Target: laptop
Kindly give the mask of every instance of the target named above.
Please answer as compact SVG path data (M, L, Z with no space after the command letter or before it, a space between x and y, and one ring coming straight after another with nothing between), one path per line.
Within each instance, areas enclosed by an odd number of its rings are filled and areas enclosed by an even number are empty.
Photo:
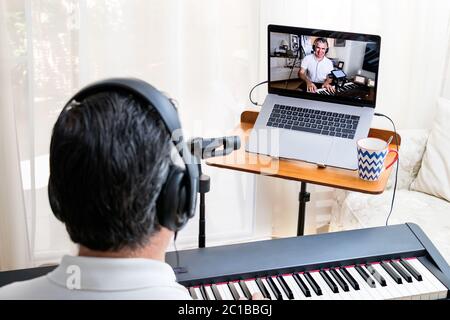
M268 93L246 144L246 151L277 157L307 161L322 166L330 166L353 170L357 170L357 140L367 137L375 110L381 38L376 35L363 34L275 25L268 25Z

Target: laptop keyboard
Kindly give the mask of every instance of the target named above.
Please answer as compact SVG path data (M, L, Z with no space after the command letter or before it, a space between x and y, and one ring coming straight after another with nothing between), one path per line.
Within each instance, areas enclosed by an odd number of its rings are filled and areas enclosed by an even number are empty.
M270 127L274 127L307 132L330 136L334 136L342 138L353 139L355 134L360 117L353 115L340 113L309 109L298 107L275 104L266 125Z

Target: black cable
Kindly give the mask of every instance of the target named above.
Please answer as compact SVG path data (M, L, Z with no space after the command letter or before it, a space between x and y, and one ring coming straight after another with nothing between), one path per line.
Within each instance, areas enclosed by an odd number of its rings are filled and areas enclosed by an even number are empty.
M251 103L257 106L263 106L261 105L260 105L256 102L253 101L251 95L254 89L260 85L265 84L263 83L268 83L267 79L266 81L261 82L257 84L250 90L249 95L249 99Z
M396 190L397 186L398 175L399 163L399 157L398 157L396 165L396 169L394 187L393 193L390 210L388 215L386 219L385 225L388 226L388 222L392 212L395 199ZM373 115L377 116L381 116L387 118L392 124L394 129L396 149L397 153L399 150L399 145L398 141L396 128L394 123L392 119L385 115L380 113L376 113Z
M186 267L180 266L179 255L179 254L178 250L176 246L176 240L178 232L175 232L174 238L174 242L173 242L175 250L176 258L176 267L173 268L173 269L176 274L183 273L187 273L188 271Z

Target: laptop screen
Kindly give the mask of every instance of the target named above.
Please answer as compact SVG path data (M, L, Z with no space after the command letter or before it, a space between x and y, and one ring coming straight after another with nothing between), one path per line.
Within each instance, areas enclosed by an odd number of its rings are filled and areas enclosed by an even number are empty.
M268 69L269 93L357 106L375 107L378 78L378 74L381 37L374 35L362 34L325 30L311 29L274 25L268 25Z

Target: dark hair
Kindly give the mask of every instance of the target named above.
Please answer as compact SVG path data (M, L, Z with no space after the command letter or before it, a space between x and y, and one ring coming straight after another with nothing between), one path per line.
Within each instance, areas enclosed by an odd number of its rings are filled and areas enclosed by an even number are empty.
M170 136L158 114L153 107L130 95L116 92L106 92L93 95L78 103L74 103L62 111L53 129L50 148L50 175L48 192L51 207L56 217L64 223L72 241L94 250L115 251L124 247L136 248L145 245L152 234L160 229L156 214L156 200L165 181L170 163L170 155L171 147Z
M320 37L319 37L315 39L313 43L315 45L320 42L321 43L323 43L327 45L327 48L329 48L328 42L326 38Z

